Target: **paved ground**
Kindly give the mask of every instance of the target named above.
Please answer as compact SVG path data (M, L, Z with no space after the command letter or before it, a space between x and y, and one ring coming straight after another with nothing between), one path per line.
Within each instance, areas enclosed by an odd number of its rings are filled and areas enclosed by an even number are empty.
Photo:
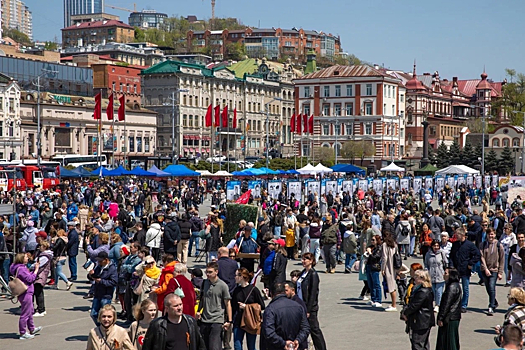
M358 279L357 274L345 275L339 265L337 273L332 275L321 273L320 313L319 317L329 350L341 350L350 348L359 349L368 348L372 343L377 349L386 348L393 350L410 348L408 337L404 332L404 323L400 321L398 313L387 313L370 307L357 299L363 284ZM89 316L90 302L81 298L87 290L89 285L81 282L85 279L81 274L80 281L68 292L64 290L45 290L47 310L47 317L35 318L36 325L44 327L42 333L33 340L21 341L16 334L18 330L17 306L4 299L0 299L0 349L35 350L74 349L85 349L88 333L93 324ZM469 312L463 315L460 327L460 333L462 349L494 349L493 337L494 333L492 328L503 321L504 309L498 310L493 317L485 316L487 298L484 287L472 283ZM500 305L504 307L508 290L500 285L497 289ZM299 263L292 261L288 264L288 270L300 268ZM431 336L433 350L438 329L433 329ZM325 270L319 265L319 271ZM477 283L477 276L472 281ZM61 283L60 288L66 287Z

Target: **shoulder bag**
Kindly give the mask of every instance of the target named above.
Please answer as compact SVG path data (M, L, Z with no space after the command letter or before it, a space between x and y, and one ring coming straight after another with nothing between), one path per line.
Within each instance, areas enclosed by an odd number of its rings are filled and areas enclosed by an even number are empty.
M21 295L27 291L28 287L28 286L19 279L18 276L19 271L20 267L16 270L16 274L15 277L11 276L11 280L9 281L8 286L11 291L12 295L17 297Z
M246 304L246 302L252 293L256 288L256 287L252 285L252 288L245 300L244 304L246 305L243 314L240 327L248 333L256 335L256 334L260 334L261 327L262 323L262 317L261 306L257 303Z
M134 287L133 292L136 295L141 295L143 292L143 286L145 275L146 274L144 274L137 285Z
M179 283L174 276L173 280L174 279L178 286L173 293L178 296L182 299L186 296L185 295Z

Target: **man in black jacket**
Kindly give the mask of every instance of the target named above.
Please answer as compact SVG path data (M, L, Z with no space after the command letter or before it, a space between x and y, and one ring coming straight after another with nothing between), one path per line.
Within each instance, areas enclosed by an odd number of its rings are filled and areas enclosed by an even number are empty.
M260 350L280 350L285 349L292 343L294 348L298 350L299 344L304 343L308 336L310 328L306 316L304 309L296 302L287 298L285 294L285 283L277 283L274 288L274 297L268 306L267 306L263 315L263 320L261 328L260 345Z
M171 215L166 217L165 220L166 224L164 228L163 240L165 253L173 254L173 256L177 256L177 245L181 238L181 233L180 228L178 224L174 219L173 215L176 213L172 213Z
M190 350L206 350L205 344L201 335L196 321L193 317L183 314L183 305L180 296L173 294L168 294L164 300L165 310L168 312L163 316L152 321L147 330L142 347L143 350L160 350L182 348L186 348Z
M191 237L192 224L190 222L190 213L184 213L178 223L180 230L180 240L177 246L177 260L182 263L186 264L187 262L189 241Z
M118 281L117 267L110 260L107 252L103 251L98 253L97 260L98 264L95 269L90 271L88 277L90 280L94 281L94 293L90 317L91 316L97 326L99 325L98 320L98 313L101 307L107 304L111 304L114 290L117 285Z
M466 239L466 234L464 228L457 228L456 233L457 241L453 243L451 250L449 262L451 267L457 268L461 280L463 291L462 303L461 304L463 313L465 313L468 305L469 293L469 288L470 278L473 266L479 261L481 256L479 250L474 243Z
M301 306L304 311L305 315L307 312L307 308L305 303L296 293L296 286L294 282L288 281L284 281L285 287L285 293L287 297L288 298L296 302ZM308 341L306 340L299 344L299 349L301 350L308 349Z
M69 280L72 281L77 281L77 263L76 259L78 254L79 248L79 236L76 230L76 226L77 222L73 221L69 221L67 225L69 231L68 234L67 252L68 258L68 263L71 276Z
M134 236L133 237L132 242L138 242L141 247L144 246L145 246L146 232L143 227L143 223L139 221L135 225L135 229L137 230Z
M514 233L525 232L525 213L523 213L523 209L518 209L517 211L519 215L518 216L512 223L514 228Z

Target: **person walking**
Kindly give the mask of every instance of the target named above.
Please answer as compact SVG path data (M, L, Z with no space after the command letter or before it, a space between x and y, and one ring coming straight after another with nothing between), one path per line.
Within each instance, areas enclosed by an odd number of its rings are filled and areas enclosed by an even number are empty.
M394 266L394 254L400 254L398 248L394 239L389 233L384 239L384 243L382 245L381 273L387 286L388 292L390 294L392 302L391 306L384 309L388 312L393 312L397 311L396 302L397 304L397 285L396 280L397 272Z
M321 240L323 247L324 257L326 268L326 273L330 273L334 274L337 262L336 259L336 253L337 249L341 242L337 224L332 224L331 214L327 214L326 219L323 225L322 229Z
M77 221L71 221L67 223L68 231L68 235L67 250L68 262L70 273L70 281L77 281L77 259L79 248L79 235L76 229Z
M463 293L462 300L462 311L464 314L467 310L469 295L469 284L473 266L480 260L480 252L473 242L466 239L466 233L464 228L461 227L456 230L457 241L453 243L450 254L449 267L453 267L457 269L461 280Z
M366 249L364 255L367 259L366 264L366 278L370 292L370 299L367 303L375 307L382 307L382 300L381 285L379 276L382 268L381 264L382 252L382 244L380 235L376 235L371 238L371 243Z
M310 334L316 350L326 350L326 345L324 337L319 325L318 317L319 305L318 301L320 280L317 272L314 268L316 264L315 258L312 253L305 253L302 257L302 264L304 268L297 281L297 293L307 306L307 317L310 330Z
M117 268L111 261L108 254L104 250L97 255L97 266L89 272L88 279L94 282L94 295L90 315L97 326L100 326L99 311L102 307L111 303L113 296L114 290L118 283L118 279Z
M448 264L448 260L444 252L441 251L440 243L436 238L432 243L430 249L425 257L425 266L428 270L431 278L432 286L433 291L435 300L435 306L434 310L436 313L439 309L439 306L441 302L441 299L445 285L444 275Z
M110 349L129 350L136 350L136 347L132 343L125 329L115 324L117 320L117 316L116 311L113 305L107 304L101 308L96 320L97 326L90 331L88 338L86 350L106 350Z
M429 337L431 329L435 324L435 319L433 309L433 303L434 299L431 286L430 276L427 271L421 270L416 270L414 276L415 286L412 292L408 303L403 310L402 315L407 324L412 350L430 350L430 346Z
M414 229L411 223L408 219L408 214L404 212L401 215L400 220L396 228L395 233L396 241L400 254L404 253L404 260L407 260L410 253L409 249L410 247L410 236Z
M456 269L448 269L445 275L446 283L445 289L439 305L439 311L437 315L438 334L436 344L436 350L460 350L459 331L459 325L461 317L461 301L462 295L459 275Z
M15 257L13 264L10 268L10 274L17 277L21 282L27 286L27 290L17 297L20 304L20 309L19 328L20 340L32 339L35 335L41 331L42 327L35 327L33 319L34 308L33 305L34 283L37 278L40 266L38 260L34 265L34 270L30 271L27 266L29 260L27 253L18 253Z
M190 213L181 213L180 220L178 224L180 228L180 240L177 246L177 260L183 264L187 264L189 241L191 237L192 233L191 234L192 225L190 221Z
M505 281L505 285L506 287L510 286L511 276L511 270L509 262L510 262L510 256L512 247L518 244L517 235L513 232L513 228L511 223L506 223L504 229L504 233L500 239L500 242L504 249L505 255L505 259L504 270L506 278ZM522 235L523 238L523 232Z
M489 298L489 304L487 314L488 316L492 316L498 305L496 298L496 284L497 280L501 280L503 278L503 274L505 261L505 254L503 246L496 239L496 231L492 228L487 228L487 240L482 243L481 250L481 271L483 274L485 287Z
M298 349L300 344L303 344L307 339L310 328L307 318L303 309L299 303L287 298L285 291L285 283L277 283L274 288L275 294L272 300L265 310L261 327L260 346L260 350L269 350ZM309 258L314 259L312 253L304 253L303 260L305 255Z
M242 321L246 307L251 304L258 304L261 311L265 309L265 304L260 291L256 286L250 284L250 282L253 277L253 273L251 273L245 268L239 268L236 272L235 278L237 286L233 292L232 297L233 329L234 343L234 350L243 350L243 342L245 335L248 350L255 350L257 334L253 334L244 330L241 326Z
M154 222L149 228L146 233L145 244L146 247L150 248L150 254L154 257L155 262L159 261L160 255L160 247L162 239L162 235L163 235L160 224L158 222Z
M134 314L135 320L130 326L128 330L128 334L131 341L137 350L142 350L142 347L144 340L145 335L150 324L156 317L157 313L157 306L151 299L145 299L140 305L136 305Z
M205 350L211 348L207 348L196 321L193 317L183 314L183 305L181 297L175 294L170 294L166 296L164 303L166 312L165 315L154 320L150 324L144 338L144 342L142 346L142 350L163 350L180 349L184 348L190 350Z
M200 233L204 228L204 224L202 220L199 216L198 211L194 211L190 220L191 226L191 237L189 241L188 255L191 256L192 252L193 244L195 244L195 252L194 257L198 257L200 249L199 243L200 239Z
M201 321L200 328L204 338L204 342L207 350L222 350L222 329L227 329L232 322L232 318L231 299L228 288L225 282L221 281L218 277L218 271L219 267L217 262L209 262L206 267L206 274L208 278L204 280L199 302L198 309L196 315L196 319ZM225 312L227 318L225 319Z
M35 261L38 262L39 266L37 277L34 283L34 297L36 301L37 306L37 310L32 317L42 317L46 315L45 305L44 288L46 284L52 267L53 261L53 252L49 249L50 245L48 241L41 241L39 247L35 257Z
M70 290L73 284L73 283L69 281L62 271L64 264L65 266L67 249L68 240L67 233L63 230L58 230L53 249L54 262L55 268L55 282L54 289L58 289L58 283L61 278L66 284L66 290Z

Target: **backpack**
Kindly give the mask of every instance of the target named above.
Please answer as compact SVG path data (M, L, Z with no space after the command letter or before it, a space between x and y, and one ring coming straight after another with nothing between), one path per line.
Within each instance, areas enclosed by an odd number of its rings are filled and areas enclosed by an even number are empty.
M411 230L410 230L409 226L403 225L402 224L401 234L402 236L406 236L409 235Z
M396 246L396 250L393 256L393 266L396 271L402 267L402 259L400 254Z
M263 270L264 275L268 276L271 272L273 267L273 263L275 258L275 251L272 251L266 258L264 261Z

